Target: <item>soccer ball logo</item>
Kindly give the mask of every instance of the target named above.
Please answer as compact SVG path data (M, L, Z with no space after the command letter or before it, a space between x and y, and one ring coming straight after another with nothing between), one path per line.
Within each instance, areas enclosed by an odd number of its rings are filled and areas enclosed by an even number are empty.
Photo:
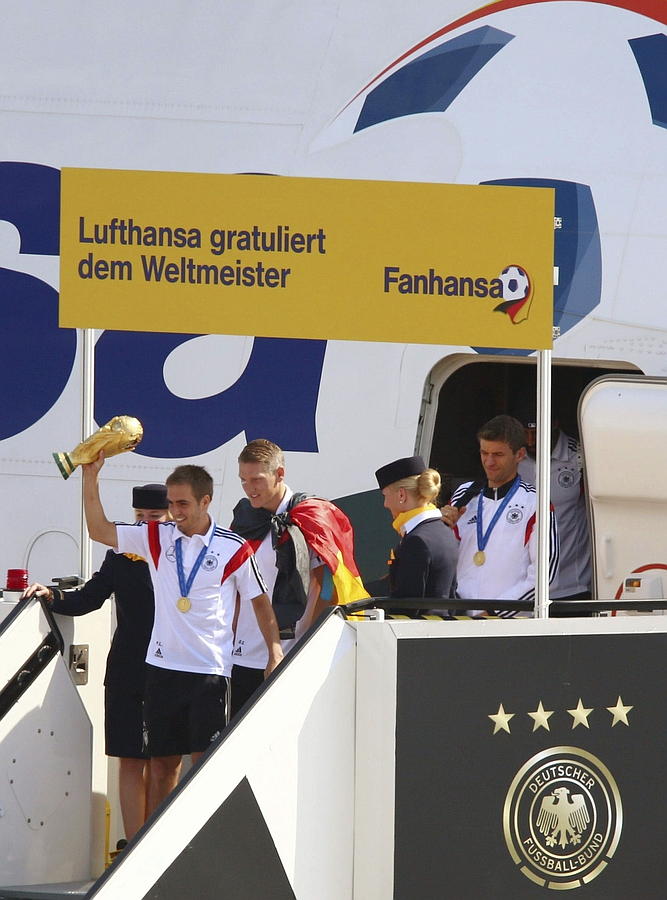
M500 279L503 285L503 296L504 300L513 302L524 299L529 295L530 283L527 273L521 267L512 265L504 269L500 275Z
M501 272L499 279L502 284L502 290L503 302L494 308L494 311L504 312L511 318L512 322L516 324L527 319L530 306L531 284L529 276L524 269L516 265L510 265Z

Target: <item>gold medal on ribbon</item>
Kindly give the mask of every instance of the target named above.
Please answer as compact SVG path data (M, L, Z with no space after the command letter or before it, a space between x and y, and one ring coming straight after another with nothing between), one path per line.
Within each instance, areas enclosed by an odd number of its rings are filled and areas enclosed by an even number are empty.
M180 612L185 613L189 611L191 607L191 602L189 598L181 595L177 601L176 606Z
M485 554L483 550L479 550L475 552L473 557L473 561L476 566L482 566L485 562Z

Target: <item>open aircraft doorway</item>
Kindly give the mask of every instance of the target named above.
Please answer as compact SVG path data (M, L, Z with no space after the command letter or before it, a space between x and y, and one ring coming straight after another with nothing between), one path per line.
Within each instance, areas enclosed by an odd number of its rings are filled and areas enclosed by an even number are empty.
M442 475L444 501L460 483L482 477L476 435L479 427L495 415L504 413L513 414L527 397L535 396L536 376L536 361L532 358L512 358L497 356L476 357L460 354L445 358L433 368L427 381L421 413L417 449ZM562 429L568 434L578 438L577 407L581 393L592 380L602 375L616 373L642 373L635 365L615 360L554 360L552 366L552 411Z

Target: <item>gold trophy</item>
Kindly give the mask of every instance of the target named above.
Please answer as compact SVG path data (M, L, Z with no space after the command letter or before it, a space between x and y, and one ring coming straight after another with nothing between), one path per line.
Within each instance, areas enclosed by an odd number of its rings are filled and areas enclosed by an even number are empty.
M68 478L77 466L93 462L103 450L106 458L124 452L134 450L143 438L143 427L139 420L131 416L123 415L114 417L91 436L87 438L70 452L56 452L52 454L64 479Z

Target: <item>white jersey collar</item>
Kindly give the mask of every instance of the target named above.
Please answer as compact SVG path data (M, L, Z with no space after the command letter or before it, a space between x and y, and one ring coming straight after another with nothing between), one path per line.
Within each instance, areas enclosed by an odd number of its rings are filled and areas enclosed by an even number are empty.
M205 546L208 546L212 538L216 524L212 517L209 513L210 523L209 528L205 534L198 533L191 535L185 535L177 525L176 528L176 538L184 538L187 542L192 539L196 539Z
M288 504L294 493L292 489L285 483L285 493L276 511L275 515L283 514L287 509Z

